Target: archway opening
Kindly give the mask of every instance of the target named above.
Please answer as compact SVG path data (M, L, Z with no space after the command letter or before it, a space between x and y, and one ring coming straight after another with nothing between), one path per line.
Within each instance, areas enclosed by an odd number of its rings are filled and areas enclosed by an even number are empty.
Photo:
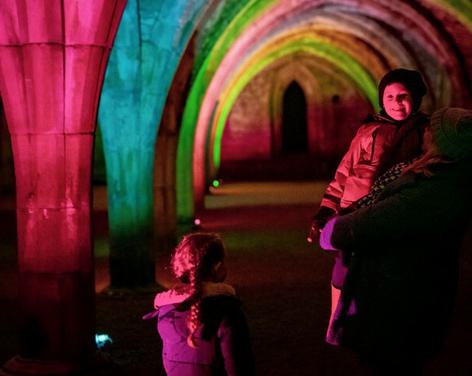
M307 106L305 96L303 90L296 81L292 81L287 88L283 96L282 121L282 153L287 154L298 154L307 152L308 145L307 140Z

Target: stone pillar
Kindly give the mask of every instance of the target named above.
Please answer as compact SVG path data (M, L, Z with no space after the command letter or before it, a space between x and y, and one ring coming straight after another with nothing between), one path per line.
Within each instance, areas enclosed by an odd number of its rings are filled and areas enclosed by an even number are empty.
M155 286L155 276L152 238L154 227L154 210L153 181L156 138L167 94L183 52L200 17L211 2L204 0L157 0L149 1L129 0L123 18L126 22L120 27L107 71L99 111L99 120L103 138L107 175L110 252L110 271L111 289L137 289Z
M192 228L192 224L177 224L176 195L176 166L178 135L182 121L183 112L189 91L191 77L195 62L195 33L190 40L181 59L168 94L162 117L156 144L155 153L154 194L155 199L154 212L154 230L156 250L165 254L177 245L178 237Z
M89 365L95 352L94 336L95 322L93 250L91 232L91 166L97 106L107 60L126 0L70 0L56 1L2 0L0 4L0 87L13 148L16 180L19 277L19 299L21 310L20 355L4 365L4 370L13 374L68 374Z

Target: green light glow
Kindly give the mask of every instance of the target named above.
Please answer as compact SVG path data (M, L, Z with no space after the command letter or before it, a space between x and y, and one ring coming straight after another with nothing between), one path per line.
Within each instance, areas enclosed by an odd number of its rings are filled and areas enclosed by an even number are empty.
M191 169L193 158L193 150L195 131L201 105L207 89L222 60L235 40L262 14L269 11L271 6L279 6L281 2L274 0L250 0L243 7L239 2L240 10L231 22L219 19L215 23L221 31L221 36L219 32L209 31L207 39L203 40L204 46L202 54L196 56L197 65L194 83L190 91L188 102L185 107L177 154L177 179L176 183L177 197L177 214L180 220L185 221L193 217L193 178ZM355 61L355 57L349 56L334 47L330 49L327 42L318 52L318 56L335 64L348 74L364 92L365 96L372 102L373 106L377 109L377 101L373 99L376 92L375 85L368 73ZM221 138L225 122L232 104L242 89L253 76L271 62L268 60L256 62L260 69L245 73L246 78L239 78L243 82L235 84L235 92L227 97L218 108L217 123L213 130L213 137L215 144L211 153L213 157L210 161L219 167L220 159ZM472 30L472 3L468 0L426 0L437 6L440 6L449 11L460 19L468 28ZM310 51L315 54L314 47L306 46L299 51ZM290 17L291 8L288 1L286 17ZM228 11L227 15L233 15L237 12ZM286 54L295 53L287 50ZM277 58L274 53L273 61ZM304 3L300 1L297 6ZM331 52L336 52L332 56ZM203 56L207 56L204 61ZM208 145L212 145L211 141Z
M192 154L195 131L195 127L197 122L201 104L209 84L216 70L232 44L254 19L267 9L270 5L275 4L278 0L251 0L232 21L220 36L200 68L190 91L184 110L177 153L176 187L177 214L179 222L187 222L192 219L194 210L193 188L192 181L192 173L188 171L189 166L192 166L193 158Z
M442 0L438 1L443 4L444 8L445 8L462 22L470 30L472 30L472 2L469 0ZM437 1L431 1L434 5Z
M229 89L221 97L220 105L216 112L213 131L214 138L213 147L213 162L215 170L219 169L221 152L221 142L225 124L232 107L237 98L246 85L260 72L271 63L285 56L299 52L305 52L324 59L340 68L349 77L354 81L374 107L378 110L376 83L366 70L355 60L349 55L337 48L324 41L306 37L295 39L283 45L272 46L270 50L259 60L255 61L252 59L242 68L239 77L234 80L232 84L228 85Z
M196 42L197 46L195 61L193 72L195 76L200 70L204 62L218 41L225 32L228 27L238 16L250 0L227 0L219 2L212 11L212 15L205 20L203 29L199 31Z
M230 47L234 42L252 22L257 17L264 11L270 11L266 8L278 2L275 0L253 0L248 2L248 3L241 11L220 37L212 50L210 55L206 59L209 63L206 68L211 72L211 77L220 64Z
M98 115L103 136L108 187L108 208L110 235L110 273L112 286L133 287L154 282L153 262L150 241L153 228L153 188L154 156L157 133L167 94L179 60L193 30L208 2L204 0L187 1L163 0L128 0L107 67Z

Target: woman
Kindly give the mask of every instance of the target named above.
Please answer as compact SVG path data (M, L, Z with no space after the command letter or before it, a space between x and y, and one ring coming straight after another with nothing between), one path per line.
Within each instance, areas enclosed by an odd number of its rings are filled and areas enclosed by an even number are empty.
M328 221L321 235L320 244L325 250L339 250L352 256L351 264L342 290L341 301L337 308L330 336L341 344L354 350L375 374L420 374L426 360L435 354L442 346L453 303L457 279L458 253L471 213L470 191L472 180L472 111L455 108L447 108L435 112L430 120L431 134L426 134L428 149L422 157L407 168L400 178L387 185L374 204Z

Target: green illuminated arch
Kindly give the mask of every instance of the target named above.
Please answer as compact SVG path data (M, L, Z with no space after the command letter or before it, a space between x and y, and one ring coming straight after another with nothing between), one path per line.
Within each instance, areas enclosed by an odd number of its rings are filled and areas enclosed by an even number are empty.
M224 127L228 116L234 103L241 92L244 88L257 74L274 61L288 55L300 52L308 53L324 59L340 68L356 84L372 104L374 108L378 109L377 96L377 89L376 82L360 63L340 49L323 40L304 36L293 40L286 41L281 45L272 45L269 49L264 51L248 61L240 70L236 77L232 82L228 84L227 88L221 95L219 104L216 111L212 129L212 135L210 145L212 157L212 164L211 168L216 170L220 167L221 147L221 143Z
M190 91L184 110L177 151L176 185L177 205L177 210L179 221L186 222L190 220L193 215L193 202L192 173L188 171L192 164L192 155L189 155L189 151L193 149L193 145L195 130L201 103L207 88L216 70L231 46L250 24L273 4L277 3L277 0L250 0L233 19L218 38L211 51L203 62L201 67L198 72Z
M210 36L215 40L208 43L213 47L205 48L205 54L210 50L205 59L196 58L203 63L198 63L195 79L190 91L189 98L185 107L177 154L177 177L176 181L177 199L177 211L179 219L188 220L193 216L193 187L192 164L195 129L203 99L212 80L223 59L233 44L243 33L247 32L256 19L260 23L272 8L283 6L287 10L283 18L286 19L301 9L308 9L310 3L314 8L326 5L336 6L338 3L334 1L323 1L303 0L283 3L276 0L248 0L231 22L225 21L226 29L222 31L220 37L217 32ZM228 88L234 86L234 95L228 92L223 98L215 111L216 117L212 124L211 142L209 146L211 150L210 165L219 166L221 139L224 123L237 96L250 79L268 64L277 58L277 52L273 52L261 60L251 60L258 64L260 69L253 68L252 72L243 73L244 69L240 70L239 76ZM363 75L348 74L364 92L367 98L372 101L369 91L376 92L375 85L370 77L370 88L366 93L366 79L369 75L354 58L338 48L331 46L329 41L324 44L320 42L318 56L329 61L332 51L339 51L338 55L334 54L330 62L339 65L347 74L352 67L357 67ZM467 0L427 0L461 20L467 28L472 29L472 4ZM274 19L267 24L267 28L278 27L279 20ZM342 3L348 7L352 5L355 10L355 1ZM379 4L379 9L384 12L388 12L388 7L383 8ZM316 49L307 45L300 50ZM290 54L290 48L286 47L286 54ZM372 104L377 107L375 99ZM369 65L368 70L373 73ZM339 61L334 60L341 57ZM343 53L347 58L342 57Z

